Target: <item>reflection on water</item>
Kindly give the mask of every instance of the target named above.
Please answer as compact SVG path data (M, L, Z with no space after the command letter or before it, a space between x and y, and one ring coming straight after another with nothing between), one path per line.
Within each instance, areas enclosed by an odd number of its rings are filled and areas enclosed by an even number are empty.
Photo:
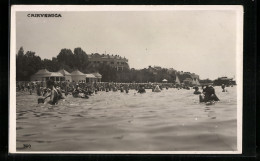
M20 151L117 151L226 151L237 150L236 135L237 126L236 121L237 104L236 101L236 87L227 88L229 92L221 92L220 87L215 87L217 94L221 101L213 105L207 106L199 102L198 95L193 95L193 90L180 90L174 89L164 90L159 93L154 93L149 90L144 94L140 94L131 89L128 94L119 92L100 92L88 99L74 98L70 95L64 100L60 101L58 105L53 106L45 104L37 104L37 100L38 96L25 93L17 93L17 122L16 126L17 136L17 150ZM30 144L31 148L24 149L24 144Z

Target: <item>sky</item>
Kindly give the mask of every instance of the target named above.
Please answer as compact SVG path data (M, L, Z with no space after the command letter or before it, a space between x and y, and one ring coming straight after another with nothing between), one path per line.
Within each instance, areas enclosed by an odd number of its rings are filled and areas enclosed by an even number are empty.
M202 11L195 10L187 11L176 11L100 11L78 12L57 12L63 16L59 18L36 18L28 17L27 14L37 12L16 12L16 50L18 51L21 46L27 51L33 51L43 59L46 58L50 59L57 56L62 48L73 49L80 46L87 54L98 53L117 54L128 59L130 68L140 69L155 65L167 68L173 68L179 71L191 72L199 75L201 79L215 79L222 76L234 77L236 73L236 32L237 24L235 11L206 10ZM39 12L43 14L49 12Z

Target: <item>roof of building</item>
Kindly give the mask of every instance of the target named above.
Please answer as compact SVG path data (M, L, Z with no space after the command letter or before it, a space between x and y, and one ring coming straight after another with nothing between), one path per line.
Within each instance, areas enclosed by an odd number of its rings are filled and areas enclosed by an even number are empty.
M162 81L169 81L167 79L163 79Z
M34 74L36 75L50 75L52 73L50 72L46 69L43 69L39 70L39 71Z
M57 72L59 72L63 75L65 76L66 75L72 75L64 69L62 69Z
M59 72L51 72L50 77L65 77Z
M97 78L92 74L85 74L86 76L86 78Z
M102 75L96 72L97 73L90 73L92 74L96 77L98 78L102 78Z
M86 75L78 70L76 70L70 73L72 75Z

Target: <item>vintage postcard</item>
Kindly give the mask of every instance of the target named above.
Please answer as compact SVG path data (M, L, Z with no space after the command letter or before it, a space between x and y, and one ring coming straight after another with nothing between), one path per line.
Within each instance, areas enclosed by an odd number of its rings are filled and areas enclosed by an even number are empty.
M12 5L11 10L10 62L9 153L43 153L92 154L242 154L242 146L243 40L243 7L234 5L216 6L140 5L125 6L103 5L99 6L55 5Z

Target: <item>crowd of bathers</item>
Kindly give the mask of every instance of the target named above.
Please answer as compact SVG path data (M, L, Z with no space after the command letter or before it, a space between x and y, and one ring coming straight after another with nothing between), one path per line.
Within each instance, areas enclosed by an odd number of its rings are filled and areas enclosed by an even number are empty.
M139 93L145 93L147 89L152 89L153 92L159 92L164 89L167 90L170 88L177 88L178 90L183 89L188 90L192 89L196 90L192 93L199 95L199 102L220 101L216 94L214 87L210 85L201 86L201 92L198 86L190 86L182 84L181 85L172 83L126 83L104 82L94 82L88 83L84 82L80 82L55 81L49 80L47 81L36 81L26 82L18 81L16 85L18 91L28 91L30 94L35 93L39 96L45 97L38 99L38 103L44 103L46 98L50 97L49 104L57 104L59 99L64 99L66 96L71 95L76 98L84 98L88 99L90 95L91 96L98 93L100 91L110 92L111 91L116 92L118 91L127 93L131 90L135 90ZM223 92L225 87L222 85Z

